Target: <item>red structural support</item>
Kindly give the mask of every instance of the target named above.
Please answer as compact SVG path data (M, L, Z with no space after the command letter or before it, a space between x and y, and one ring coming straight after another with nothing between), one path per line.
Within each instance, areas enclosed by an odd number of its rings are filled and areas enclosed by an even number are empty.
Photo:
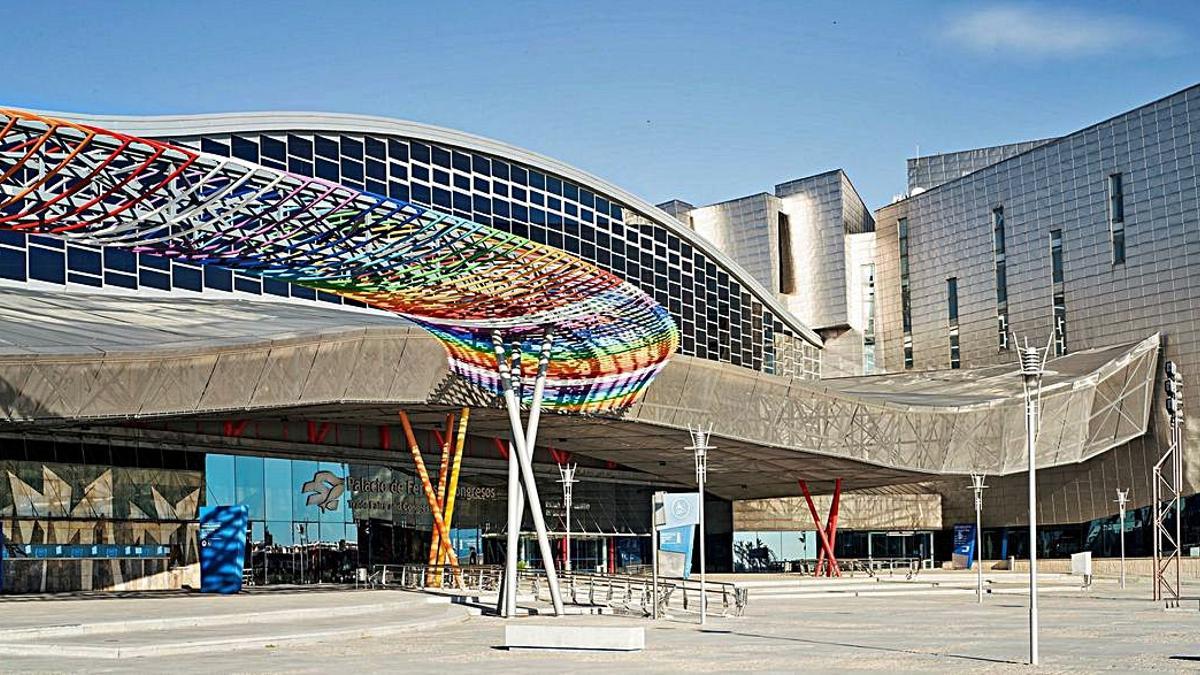
M509 455L508 447L505 442L498 438L493 438L494 443L501 458L507 460Z
M329 422L318 422L309 420L307 423L307 438L309 443L316 444L324 443L326 438L333 427L333 424Z
M223 435L227 437L241 437L243 434L249 420L228 420L223 423Z
M841 575L834 552L834 544L836 540L836 528L841 492L841 478L835 480L835 489L828 519L827 524L823 525L812 498L806 482L802 479L798 481L816 526L816 530L821 544L817 565L814 575L832 577Z

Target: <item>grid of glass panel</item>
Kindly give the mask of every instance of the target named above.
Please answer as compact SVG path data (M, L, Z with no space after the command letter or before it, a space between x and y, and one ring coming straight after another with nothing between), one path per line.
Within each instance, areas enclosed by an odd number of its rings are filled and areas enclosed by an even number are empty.
M1112 258L1113 264L1123 264L1125 260L1124 204L1122 173L1109 174L1108 181L1109 213L1110 232L1112 247Z
M1066 338L1066 317L1063 259L1062 230L1052 230L1050 234L1052 267L1053 298L1054 338L1056 355L1061 356L1067 353Z
M949 354L949 365L951 369L957 369L961 366L959 336L958 280L954 277L947 278L947 298L949 343L950 347Z
M781 375L815 378L820 375L819 348L793 334L765 305L710 257L658 223L620 203L577 184L506 159L408 138L337 133L295 133L240 134L167 139L220 156L231 156L304 175L311 175L363 190L426 206L568 251L641 287L672 314L681 330L681 353Z
M118 248L89 246L72 243L54 237L3 230L0 234L0 279L77 287L211 294L218 293L235 293L322 302L362 308L364 304L330 293L317 291L283 282L261 278L219 267L193 265L157 256L135 253Z
M1006 256L1005 250L1006 244L1004 212L1002 207L996 207L992 212L994 265L995 273L997 326L999 350L1008 350L1008 298Z
M875 373L876 353L876 344L875 323L876 317L875 266L874 262L861 265L862 290L862 303L864 319L864 326L862 334L863 346L863 374L867 375Z
M706 254L655 222L608 197L571 182L505 159L407 138L335 133L282 133L225 134L163 139L220 156L233 157L422 205L566 250L641 287L672 314L681 330L681 353L771 373L815 379L820 373L820 348L793 334L761 301ZM112 248L82 246L51 237L0 231L0 280L169 292L235 293L319 301L356 307L365 305L339 296L212 266L198 266Z

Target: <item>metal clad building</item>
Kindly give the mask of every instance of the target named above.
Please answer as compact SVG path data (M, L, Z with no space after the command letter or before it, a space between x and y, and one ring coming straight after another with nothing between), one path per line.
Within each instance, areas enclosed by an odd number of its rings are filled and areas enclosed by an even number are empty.
M1046 141L878 210L875 257L878 280L880 362L890 371L947 369L952 365L948 280L956 279L959 341L962 368L1012 362L1017 356L1001 335L1001 315L1008 329L1042 345L1054 331L1057 352L1123 343L1160 330L1165 336L1165 358L1177 361L1188 378L1200 377L1200 211L1197 163L1200 152L1200 87L1193 87L1058 139ZM1167 445L1163 407L1156 402L1151 434L1077 466L1065 466L1038 473L1043 497L1038 516L1046 523L1077 523L1113 514L1116 489L1131 488L1135 504L1146 505L1150 496L1150 469ZM994 524L1024 522L1023 477L994 480L985 517ZM1200 490L1200 428L1188 421L1185 492ZM967 495L956 483L943 486L949 520L966 519ZM910 296L911 364L906 367L903 288L907 281ZM902 260L901 230L907 233L907 260Z

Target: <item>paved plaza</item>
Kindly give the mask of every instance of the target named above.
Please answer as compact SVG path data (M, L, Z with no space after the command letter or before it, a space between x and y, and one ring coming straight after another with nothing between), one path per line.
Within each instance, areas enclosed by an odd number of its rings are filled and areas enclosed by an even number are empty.
M630 672L728 672L738 670L772 672L927 672L931 671L1000 672L1026 669L1026 603L1016 578L995 584L981 607L957 577L930 575L904 586L861 578L832 583L810 580L750 579L751 599L744 618L713 618L703 630L690 615L659 621L623 616L528 617L516 620L526 624L645 626L646 650L634 653L503 650L504 620L474 614L441 598L401 591L348 591L246 594L229 598L186 595L87 600L20 600L0 602L0 642L11 645L0 659L4 672L327 672L334 669L361 672L561 672L611 666ZM1200 611L1165 612L1148 599L1148 584L1137 580L1121 592L1112 581L1101 581L1087 591L1048 577L1042 599L1042 672L1200 672ZM73 627L73 623L139 622L131 631L107 633ZM70 649L128 649L125 659L111 654ZM155 645L166 647L170 654L154 655ZM156 629L145 621L166 622Z

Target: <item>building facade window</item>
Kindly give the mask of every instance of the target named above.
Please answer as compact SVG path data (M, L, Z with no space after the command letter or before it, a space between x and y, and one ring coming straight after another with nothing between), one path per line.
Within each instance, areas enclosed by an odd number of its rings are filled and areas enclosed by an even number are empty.
M899 258L900 274L904 368L910 370L913 366L913 346L912 331L911 298L909 272L909 232L907 218L899 218L898 224Z
M779 293L792 294L796 292L795 285L794 262L789 215L780 211L777 215L777 232L779 243Z
M1053 317L1055 354L1061 356L1067 354L1066 337L1067 332L1064 280L1063 247L1062 230L1052 230L1050 234L1053 294Z
M1121 173L1115 173L1108 176L1108 208L1113 264L1123 264L1125 260L1125 251L1126 247L1125 240L1124 217L1123 182Z
M1003 350L1008 350L1008 313L1006 259L1005 224L1003 207L998 207L992 210L993 243L996 298L998 349Z
M947 299L949 342L950 346L949 355L949 364L951 369L957 369L961 367L959 336L959 315L957 277L947 278Z
M873 262L861 265L863 321L863 374L872 374L875 370L875 347L876 343L875 328L875 266Z

